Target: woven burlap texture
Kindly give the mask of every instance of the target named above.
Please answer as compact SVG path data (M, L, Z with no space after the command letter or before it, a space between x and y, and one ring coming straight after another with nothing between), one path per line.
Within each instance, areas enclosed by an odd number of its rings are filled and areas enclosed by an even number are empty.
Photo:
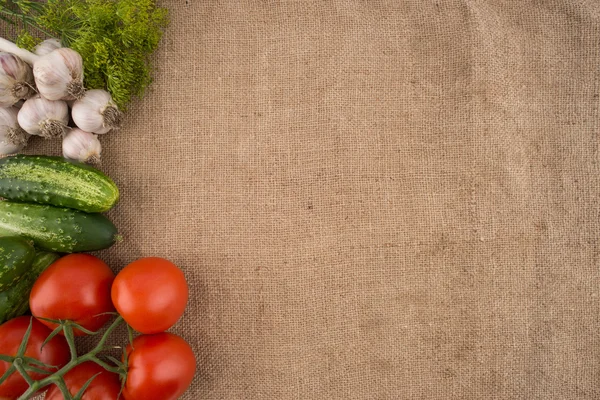
M183 268L191 286L188 310L172 331L185 337L197 352L198 375L183 399L582 399L600 398L599 200L600 3L593 0L509 0L229 1L173 0L160 3L170 9L171 24L155 57L155 81L145 97L130 106L123 130L100 137L104 148L102 169L113 177L123 192L120 204L109 214L126 239L101 255L116 270L142 256L165 256ZM59 143L36 141L30 152L60 154Z

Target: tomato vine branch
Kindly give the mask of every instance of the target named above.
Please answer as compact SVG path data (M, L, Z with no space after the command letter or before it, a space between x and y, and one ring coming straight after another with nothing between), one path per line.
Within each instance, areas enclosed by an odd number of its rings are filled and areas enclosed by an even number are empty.
M81 397L79 393L74 398L69 392L63 378L65 374L75 367L85 362L90 361L99 365L108 371L123 375L126 373L125 366L121 363L116 366L112 366L100 359L99 354L106 349L105 345L112 332L125 321L121 316L117 317L106 330L95 347L91 350L81 356L77 355L73 327L78 327L78 325L70 321L60 321L59 324L62 329L67 342L71 351L71 360L62 368L38 381L33 380L27 371L28 367L41 364L39 361L33 362L23 355L29 337L28 333L24 336L22 345L23 352L12 358L12 367L18 371L28 383L29 387L26 392L17 399L20 400L27 400L31 398L41 389L47 386L54 384L60 389L65 400L74 400ZM12 357L1 356L4 360ZM52 366L42 365L46 368L52 368ZM87 384L91 383L91 379Z

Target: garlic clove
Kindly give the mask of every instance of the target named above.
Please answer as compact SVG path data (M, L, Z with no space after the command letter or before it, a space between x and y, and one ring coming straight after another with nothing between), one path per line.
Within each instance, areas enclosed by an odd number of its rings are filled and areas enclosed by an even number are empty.
M22 99L29 98L35 94L34 80L32 70L30 66L14 54L4 52L0 52L0 107L10 107Z
M34 49L33 52L39 56L43 56L57 49L62 47L60 40L53 38L49 39L47 39L38 44Z
M122 118L122 113L112 99L111 95L107 91L99 89L87 90L83 97L73 103L71 113L73 121L77 126L85 131L92 132L98 134L104 134L113 129L119 129Z
M79 99L84 95L85 91L83 84L83 64L81 56L75 51L69 48L59 48L35 60L33 67L33 73L38 90L41 96L49 100L66 100Z
M65 132L69 120L68 107L65 101L54 101L48 100L38 95L25 101L25 102L19 111L17 116L18 124L28 133L32 135L37 135L46 138L54 138L63 136Z
M19 126L17 120L18 111L14 106L9 108L0 108L0 155L5 155L17 153L25 147L30 136Z
M82 162L95 165L100 164L101 145L97 135L82 130L78 128L72 128L65 136L62 143L63 155L65 158Z

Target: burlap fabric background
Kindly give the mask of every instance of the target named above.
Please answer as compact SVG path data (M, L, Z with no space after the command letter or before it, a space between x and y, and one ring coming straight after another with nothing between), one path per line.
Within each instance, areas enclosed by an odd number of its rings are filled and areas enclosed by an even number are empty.
M180 0L161 3L171 10L172 23L157 54L155 82L145 99L131 106L122 132L103 136L104 166L122 188L122 201L111 214L126 240L102 255L116 270L138 257L153 255L168 257L184 269L192 289L186 314L173 330L191 342L198 356L198 376L183 399L591 399L600 397L599 203L600 4L597 0L382 1L240 1ZM31 151L58 153L58 144L38 144Z

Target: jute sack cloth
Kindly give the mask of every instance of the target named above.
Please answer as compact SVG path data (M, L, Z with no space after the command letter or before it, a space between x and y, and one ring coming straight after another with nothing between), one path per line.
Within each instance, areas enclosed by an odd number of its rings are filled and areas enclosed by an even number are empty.
M101 255L116 271L140 256L165 256L183 268L191 286L188 310L172 331L188 339L197 354L198 373L184 400L215 399L600 399L600 311L599 186L600 2L593 0L400 0L339 1L175 0L160 3L171 10L171 23L155 59L155 82L144 99L131 105L122 131L102 136L104 169L122 188L122 202L109 214L126 239ZM36 140L29 152L60 154L59 143Z

